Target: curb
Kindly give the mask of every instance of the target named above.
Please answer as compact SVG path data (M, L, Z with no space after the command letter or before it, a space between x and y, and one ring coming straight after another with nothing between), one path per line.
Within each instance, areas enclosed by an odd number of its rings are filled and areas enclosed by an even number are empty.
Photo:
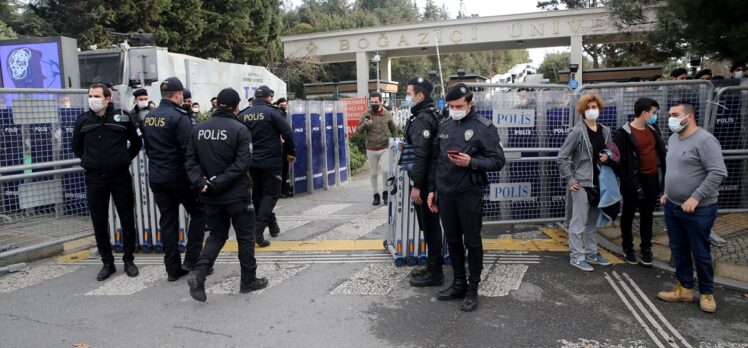
M714 283L728 288L745 292L748 292L748 283L723 277L715 276L714 279ZM623 256L623 251L621 247L599 234L597 235L598 244L604 248ZM672 273L674 273L675 269L665 262L654 260L652 266L654 268Z

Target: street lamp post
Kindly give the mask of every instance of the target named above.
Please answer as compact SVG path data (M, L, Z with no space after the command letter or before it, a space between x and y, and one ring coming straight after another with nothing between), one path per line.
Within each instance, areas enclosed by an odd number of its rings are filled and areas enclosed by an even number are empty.
M377 92L380 92L380 65L381 57L378 53L372 58L372 62L376 63L376 80L377 78L376 84Z

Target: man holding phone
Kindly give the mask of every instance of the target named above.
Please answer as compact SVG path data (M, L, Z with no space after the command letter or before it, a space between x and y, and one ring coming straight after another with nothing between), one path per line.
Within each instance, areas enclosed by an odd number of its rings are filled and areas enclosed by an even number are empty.
M376 91L371 93L370 98L370 109L365 112L362 116L355 132L364 134L366 138L366 153L369 164L370 181L373 192L373 205L380 205L382 199L386 205L388 198L386 188L386 181L388 177L383 170L388 162L388 152L389 138L397 136L398 132L390 112L381 106L382 100L382 95ZM378 179L380 171L383 191L381 197L379 192ZM381 167L380 168L380 163L384 163Z
M437 299L441 301L464 298L460 308L463 311L474 311L477 307L478 286L483 266L483 249L481 236L483 199L484 188L487 184L487 173L501 170L506 162L496 127L487 119L478 115L473 106L473 94L464 83L458 83L450 89L446 96L450 118L440 125L434 152L436 161L435 174L436 193L430 192L426 201L431 211L439 213L445 233L446 240L452 260L454 279L451 286L437 293ZM466 248L470 276L466 278L465 259Z

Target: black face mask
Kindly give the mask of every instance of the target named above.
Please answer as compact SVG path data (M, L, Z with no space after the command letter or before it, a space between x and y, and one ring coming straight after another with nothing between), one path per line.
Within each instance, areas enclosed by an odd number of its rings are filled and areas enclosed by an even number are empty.
M372 111L377 112L379 111L381 106L378 104L375 104L371 105L371 107Z
M185 110L189 112L193 111L191 109L191 104L185 103L184 105L183 103L181 107Z

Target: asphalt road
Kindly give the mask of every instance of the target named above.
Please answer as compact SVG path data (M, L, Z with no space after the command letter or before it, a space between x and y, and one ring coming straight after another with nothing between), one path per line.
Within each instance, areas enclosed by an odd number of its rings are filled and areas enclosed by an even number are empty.
M269 277L272 286L258 293L238 294L239 265L234 253L223 253L216 265L216 273L207 279L208 302L198 303L190 299L185 279L167 283L160 254L136 255L142 274L134 279L123 274L121 264L116 275L103 283L95 280L100 261L92 258L77 261L50 259L33 264L29 270L0 277L0 345L4 347L72 347L79 343L94 347L249 347L690 347L748 347L748 299L740 292L718 287L716 291L718 306L716 315L701 312L697 304L665 303L656 299L657 291L673 286L672 274L631 265L602 266L587 274L570 267L565 252L512 251L487 253L477 312L459 312L459 302L439 302L434 296L438 288L411 288L406 281L410 268L396 268L385 251L302 251L258 252L259 274ZM346 188L291 200L282 200L278 213L285 229L279 240L330 239L380 239L384 229L383 211L371 206L365 185L359 177Z

